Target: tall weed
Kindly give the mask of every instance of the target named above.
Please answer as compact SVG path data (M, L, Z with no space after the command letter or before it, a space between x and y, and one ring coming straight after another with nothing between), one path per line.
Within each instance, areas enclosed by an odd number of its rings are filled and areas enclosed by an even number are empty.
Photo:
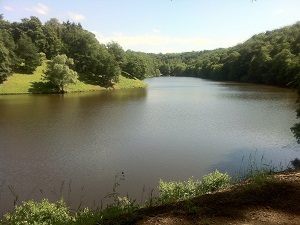
M166 182L160 179L158 188L159 192L159 203L163 203L182 200L186 200L206 193L216 191L227 186L231 183L231 177L226 173L220 173L217 169L216 171L205 176L204 176L202 181L197 181L199 180L194 181L192 176L188 181L179 182L173 181Z

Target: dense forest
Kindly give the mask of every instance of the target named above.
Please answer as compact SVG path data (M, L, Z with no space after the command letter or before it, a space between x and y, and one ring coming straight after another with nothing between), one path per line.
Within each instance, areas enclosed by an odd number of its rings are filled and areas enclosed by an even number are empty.
M192 52L176 54L154 55L155 58L162 62L159 69L164 75L181 76L191 76L214 80L231 81L259 83L271 85L284 86L294 85L298 88L298 82L297 80L300 75L300 21L296 24L279 29L255 35L245 42L230 48L222 49L217 49L212 51Z
M98 84L102 86L109 86L113 82L117 82L120 74L126 77L142 79L148 76L159 74L155 69L154 60L155 59L144 53L138 53L131 51L124 51L118 43L112 42L106 45L100 44L93 33L83 29L80 23L76 23L66 22L60 23L57 19L53 18L43 24L37 17L24 18L19 22L13 22L5 21L3 15L0 15L0 56L1 60L0 69L0 83L4 82L7 78L15 72L27 74L31 74L42 61L46 59L50 60L59 55L64 55L73 60L72 67L79 75L79 79L87 83Z

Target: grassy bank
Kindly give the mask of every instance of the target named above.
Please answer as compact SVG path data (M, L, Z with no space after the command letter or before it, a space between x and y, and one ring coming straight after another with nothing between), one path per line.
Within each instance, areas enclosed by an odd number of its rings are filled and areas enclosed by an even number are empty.
M0 95L17 94L28 94L51 93L56 93L57 91L49 86L42 78L43 73L46 69L46 61L41 66L37 67L36 71L32 74L23 74L15 73L11 76L2 84L0 84ZM78 81L74 84L70 84L67 89L68 92L82 92L95 91L106 90L106 88L96 85L87 84L80 81ZM130 79L120 76L119 83L115 84L113 88L118 89L123 89L141 87L145 87L148 85L142 81L138 80Z
M64 225L71 224L76 225L83 224L88 225L101 224L105 225L110 224L135 224L139 225L158 224L182 224L186 225L193 224L236 224L240 225L245 224L299 224L300 220L300 171L277 172L277 173L261 170L253 173L244 180L238 183L230 184L230 180L227 174L222 174L217 171L206 176L204 176L202 181L197 181L189 180L185 182L164 182L160 181L159 188L160 195L156 197L151 196L146 202L140 205L126 197L120 197L117 192L118 181L114 186L114 190L110 197L114 199L113 203L103 210L91 210L87 208L76 212L72 213L62 199L56 203L49 203L48 199L40 202L29 201L24 202L12 212L6 215L4 220L0 222L0 224L57 224ZM196 195L195 188L200 192Z
M118 83L114 85L114 89L123 89L138 88L142 88L147 87L147 84L144 82L140 80L136 79L129 79L122 76L119 76L119 81Z

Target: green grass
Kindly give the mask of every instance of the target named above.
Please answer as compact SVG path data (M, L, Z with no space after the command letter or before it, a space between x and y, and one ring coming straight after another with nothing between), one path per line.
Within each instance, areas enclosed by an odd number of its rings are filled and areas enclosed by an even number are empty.
M30 93L29 90L35 82L36 83L41 82L41 77L43 73L42 71L46 69L46 62L44 62L41 66L37 67L36 71L32 74L22 74L16 73L9 77L8 78L3 84L0 84L0 94L17 94Z
M53 89L46 81L44 81L42 77L43 73L46 69L47 62L45 60L41 66L37 67L36 71L32 74L23 74L15 73L11 76L2 84L0 84L0 95L17 94L28 94L51 93L57 93L57 90ZM106 90L106 88L96 85L87 84L78 80L75 84L68 85L67 92L82 92L95 91ZM148 85L142 81L133 79L128 79L120 75L118 83L114 85L113 89L124 89L141 87L145 87Z
M121 89L138 88L142 88L147 87L147 84L144 82L140 80L136 79L129 79L122 76L119 76L119 82L116 84L114 86L115 89Z

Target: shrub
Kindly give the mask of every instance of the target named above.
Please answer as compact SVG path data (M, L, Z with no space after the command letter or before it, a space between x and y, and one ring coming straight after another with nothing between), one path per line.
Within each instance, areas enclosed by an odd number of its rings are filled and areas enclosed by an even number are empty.
M258 190L262 188L264 186L269 182L273 180L274 178L275 177L270 174L273 174L269 171L265 170L261 169L263 170L254 171L250 174L248 176L246 180L247 182L245 187L249 190Z
M217 169L216 171L207 175L203 177L203 180L201 184L200 189L203 193L206 193L216 191L227 186L231 183L231 179L229 175L226 173L220 173Z
M75 225L96 225L98 221L100 217L101 219L101 215L99 211L95 211L88 209L90 208L85 208L81 211L77 212L75 216L76 220L74 224Z
M185 200L196 196L197 194L197 190L198 190L201 183L200 181L193 181L193 177L192 177L188 179L188 181L181 182L169 181L171 182L166 182L160 179L158 188L159 192L159 201L161 201L161 203L172 202L170 201L181 200Z
M74 220L72 216L69 215L69 210L62 199L55 203L50 203L46 198L40 202L35 202L31 200L26 202L22 202L21 206L16 206L13 212L5 215L5 219L6 218L10 225L47 225L58 224L56 225L70 224Z
M184 200L192 198L202 194L218 190L221 188L228 186L231 182L230 176L226 173L220 173L217 169L216 171L207 175L203 177L203 181L193 181L193 178L189 178L188 181L180 182L176 182L174 181L166 182L160 179L158 188L159 192L159 202L163 203L180 200Z

